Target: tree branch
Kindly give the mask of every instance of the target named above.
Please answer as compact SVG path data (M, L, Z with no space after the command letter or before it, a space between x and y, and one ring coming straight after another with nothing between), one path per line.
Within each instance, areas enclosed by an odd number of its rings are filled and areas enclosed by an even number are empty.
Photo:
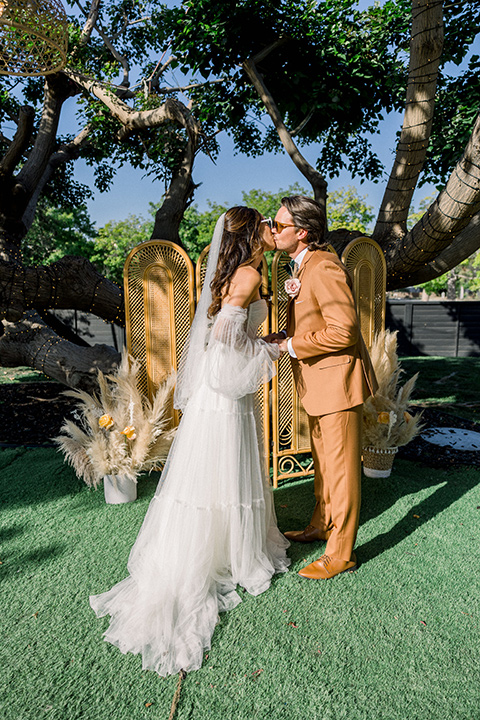
M158 94L165 94L181 92L183 93L189 90L213 84L223 83L227 80L224 78L220 78L218 79L213 79L207 82L203 83L195 83L185 86L180 86L173 88L167 88L169 87L155 89Z
M326 214L326 192L327 184L323 176L309 164L299 151L285 125L282 119L277 106L256 68L254 61L250 58L243 62L242 66L255 88L267 111L276 129L280 139L285 149L298 169L311 184L314 191L315 198L321 204Z
M23 190L22 204L18 203L22 215L30 197L41 178L54 148L60 115L63 104L67 98L76 92L73 84L61 73L46 76L45 87L45 97L40 124L33 148L28 157L22 169L17 176L17 183Z
M176 56L170 55L166 62L159 67L162 59L165 55L166 51L165 51L162 56L156 67L149 78L147 80L150 84L150 88L157 90L159 85L159 80L165 71L174 60L176 60Z
M105 320L121 325L125 323L124 312L123 290L117 285L101 275L87 259L73 256L67 256L48 266L24 267L15 262L0 260L0 317L12 322L18 321L27 309L75 309L92 313Z
M123 79L120 85L124 87L129 87L130 83L129 81L130 65L126 57L122 55L117 51L112 42L99 25L96 28L105 45L112 54L113 56L121 66L123 71Z
M41 318L35 311L29 311L16 323L3 322L4 332L0 339L0 364L7 367L29 366L68 386L83 389L90 392L97 390L96 372L99 368L105 373L112 372L120 360L120 356L113 348L106 345L96 345L92 347L82 347L59 337Z
M291 138L292 137L294 137L300 133L309 121L313 115L315 111L315 109L313 106L302 122L294 129L290 131Z
M438 72L443 45L443 2L439 0L413 0L409 71L404 119L395 159L379 212L373 236L380 244L386 244L391 237L400 237L406 232L406 223L412 198L425 158L432 126Z
M151 20L151 16L147 15L142 17L135 20L129 20L124 16L124 23L122 28L111 36L112 41L114 42L120 38L125 32L129 27Z
M480 246L480 233L475 242L470 238L467 255L460 251L457 237L470 225L473 218L480 210L480 113L476 120L473 131L462 157L454 169L445 187L420 220L405 236L402 241L392 242L386 250L387 265L389 269L391 287L402 287L406 284L411 284L411 278L428 271L422 269L427 267L434 268L434 261L439 256L453 258L452 250L446 251L448 246L456 247L456 258L455 265L470 254ZM472 229L463 237L471 236ZM476 222L471 228L477 228Z
M123 79L121 85L127 87L129 86L129 79L130 65L127 59L116 50L111 39L106 34L98 20L98 13L100 2L100 0L93 0L86 24L82 33L82 36L88 24L91 28L84 44L89 41L89 39L94 27L102 39L106 47L121 66L123 70ZM85 15L85 12L80 3L76 0L76 4Z
M193 117L190 111L179 101L169 98L160 106L151 110L137 111L133 110L125 103L113 94L102 84L71 70L63 71L77 83L103 103L110 111L113 117L123 125L123 129L119 133L119 140L123 141L132 133L152 127L156 127L171 121L175 122L186 129L191 137L197 136L200 131L198 124Z
M466 227L458 233L452 243L445 248L437 257L420 268L409 276L409 284L416 285L438 277L453 269L461 262L470 256L480 248L480 213L477 213Z
M18 124L14 137L0 163L0 175L6 176L12 174L21 158L23 153L29 144L33 129L35 113L32 107L28 106L22 106L19 111Z
M86 45L90 39L92 33L94 28L97 21L100 5L101 0L92 0L86 23L85 24L79 39L79 45L82 46ZM84 12L81 7L82 12Z
M286 43L291 39L287 36L283 36L262 50L254 56L251 59L254 64L258 64L264 59L271 53Z
M35 216L36 206L45 186L52 177L59 166L65 163L78 158L81 149L87 145L89 136L93 128L91 124L87 124L82 130L71 142L63 145L55 152L51 156L48 162L47 166L32 195L22 218L23 223L28 232L33 222Z

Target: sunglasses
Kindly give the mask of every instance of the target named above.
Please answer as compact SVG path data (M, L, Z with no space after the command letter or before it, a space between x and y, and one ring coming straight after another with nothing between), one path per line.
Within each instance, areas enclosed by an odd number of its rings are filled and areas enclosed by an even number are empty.
M282 232L286 227L297 227L293 224L282 223L275 220L269 217L262 220L262 222L267 224L272 231L278 234Z

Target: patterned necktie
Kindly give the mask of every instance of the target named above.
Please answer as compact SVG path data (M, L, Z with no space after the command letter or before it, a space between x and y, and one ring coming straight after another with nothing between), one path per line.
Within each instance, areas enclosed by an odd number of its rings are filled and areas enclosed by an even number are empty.
M295 260L291 259L288 265L289 271L289 275L292 277L296 277L298 274L299 266L298 264Z

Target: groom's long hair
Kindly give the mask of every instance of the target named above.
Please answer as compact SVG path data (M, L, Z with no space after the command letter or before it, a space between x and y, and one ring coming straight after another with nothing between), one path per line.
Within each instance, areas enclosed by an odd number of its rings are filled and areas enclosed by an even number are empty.
M309 197L297 195L282 198L281 202L291 215L296 227L308 231L307 240L309 250L327 250L328 244L324 239L324 235L326 227L326 218L323 210L317 201Z
M236 206L229 209L225 214L223 234L220 247L217 268L211 284L212 302L208 311L209 317L213 317L220 310L222 299L228 292L233 274L238 267L247 264L260 257L264 248L261 230L262 215L255 209L243 206Z

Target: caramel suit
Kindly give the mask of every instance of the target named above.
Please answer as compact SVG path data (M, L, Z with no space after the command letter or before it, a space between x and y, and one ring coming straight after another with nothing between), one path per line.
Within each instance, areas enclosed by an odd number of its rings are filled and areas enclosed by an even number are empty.
M309 418L312 453L315 471L314 487L316 502L311 523L328 537L325 553L335 558L349 561L355 542L359 520L360 498L362 407L364 400L377 389L377 385L371 361L361 335L353 296L351 279L346 268L333 253L317 250L307 252L298 274L301 285L298 295L289 302L287 320L287 336L292 338L292 346L297 358L291 358L297 391Z

